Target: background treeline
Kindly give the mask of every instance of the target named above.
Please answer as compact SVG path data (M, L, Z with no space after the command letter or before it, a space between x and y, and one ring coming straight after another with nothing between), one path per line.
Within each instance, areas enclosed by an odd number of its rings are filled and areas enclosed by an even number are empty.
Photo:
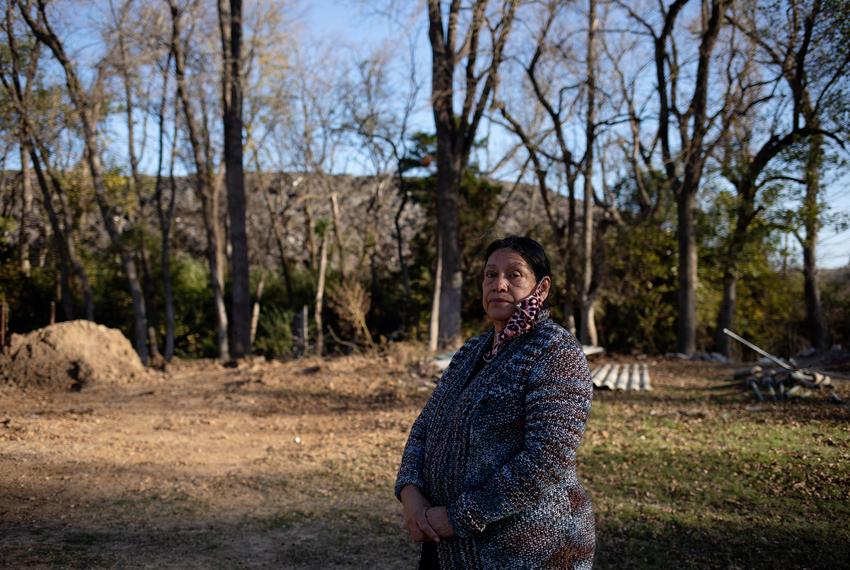
M49 323L52 302L58 319L86 318L124 329L145 361L150 354L237 357L253 352L273 356L373 348L390 339L426 339L433 349L452 345L484 325L480 299L481 252L489 240L511 233L531 234L548 246L556 276L555 318L574 328L583 341L619 351L735 353L720 330L726 326L783 355L850 341L850 268L818 272L817 244L822 229L846 225L846 216L825 204L826 187L846 183L846 143L850 129L850 5L842 0L614 2L428 1L424 7L387 3L376 20L392 22L393 40L367 53L361 46L346 47L337 38L308 42L293 17L298 7L276 2L174 0L79 3L7 0L2 17L0 116L0 294L10 306L12 331L26 331Z

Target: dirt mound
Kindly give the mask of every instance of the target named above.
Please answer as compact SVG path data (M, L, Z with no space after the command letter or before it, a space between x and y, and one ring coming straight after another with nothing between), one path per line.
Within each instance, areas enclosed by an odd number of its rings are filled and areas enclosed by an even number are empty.
M51 390L79 390L85 386L99 384L126 384L146 376L146 371L129 341L121 332L89 321L79 320L55 324L24 335L13 335L10 346L0 358L0 385Z

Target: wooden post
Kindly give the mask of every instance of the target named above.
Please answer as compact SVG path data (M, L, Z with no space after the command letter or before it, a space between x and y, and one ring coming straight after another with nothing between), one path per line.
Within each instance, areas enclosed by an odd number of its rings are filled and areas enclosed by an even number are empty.
M50 325L54 325L56 321L56 303L55 301L51 301L50 306L50 319L49 323Z

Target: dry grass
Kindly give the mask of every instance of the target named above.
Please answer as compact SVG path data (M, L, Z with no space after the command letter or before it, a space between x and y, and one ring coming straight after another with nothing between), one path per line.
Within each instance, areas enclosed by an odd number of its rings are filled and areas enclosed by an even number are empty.
M417 350L398 346L390 356L250 364L231 370L208 362L182 363L151 384L59 394L5 392L0 398L0 567L135 567L212 568L259 567L314 568L414 568L418 550L404 539L392 485L407 429L430 391L427 375L419 375ZM598 393L580 459L579 472L593 494L598 516L598 567L833 567L850 558L850 427L848 410L821 402L772 404L753 409L745 392L718 389L724 369L661 362L653 367L655 391L648 394Z

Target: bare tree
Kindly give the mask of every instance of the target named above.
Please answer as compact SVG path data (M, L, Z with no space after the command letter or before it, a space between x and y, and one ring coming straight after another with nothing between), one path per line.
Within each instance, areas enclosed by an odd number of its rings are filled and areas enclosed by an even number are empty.
M174 173L177 151L177 141L180 124L179 100L174 97L173 130L171 140L168 173L168 198L165 197L165 182L163 172L166 144L165 132L169 97L169 82L172 59L172 50L167 50L164 63L160 63L162 92L157 110L158 142L157 165L154 196L161 237L160 256L160 268L162 277L166 324L166 331L163 354L164 360L168 362L174 357L176 328L173 283L171 269L171 253L172 227L176 204L176 193L177 186Z
M846 112L849 94L847 79L850 55L846 48L847 37L846 20L850 13L846 5L814 0L812 2L792 1L787 11L789 28L798 33L799 44L792 63L787 52L779 54L782 59L774 58L773 62L780 65L785 79L794 95L793 118L794 127L811 129L803 172L805 192L802 202L801 216L804 233L793 232L802 247L803 258L804 290L809 340L814 347L821 350L829 347L829 337L823 314L818 279L816 243L821 224L821 208L819 202L822 182L821 176L827 136L835 139L843 146L839 133L845 138L849 135L846 123L834 118ZM806 68L806 58L810 54L814 64L811 70ZM826 122L833 122L833 129L824 129Z
M521 64L523 74L528 80L531 93L522 92L517 103L510 106L505 100L494 104L507 122L506 127L520 139L527 153L532 166L546 216L563 264L564 273L563 306L570 328L574 329L573 307L574 293L573 285L576 224L576 203L575 186L579 171L579 164L566 140L565 131L567 119L566 115L572 112L572 106L565 104L564 95L567 89L542 80L539 68L544 54L550 52L548 44L554 24L566 6L560 2L547 2L543 10L543 22L536 34L536 40L533 53L528 62ZM555 180L564 180L567 196L567 218L562 217L562 208L552 202L553 190L550 180L550 168L553 162L559 173ZM528 108L526 101L530 95L539 104L534 106L532 116L523 119L513 107L520 111ZM558 155L544 147L549 134L555 134ZM546 118L552 123L548 128L542 124ZM555 101L549 101L553 90Z
M437 135L437 219L440 238L442 271L439 306L439 338L444 347L459 343L461 330L461 305L463 277L460 256L458 211L461 177L467 165L478 128L496 87L505 46L519 2L515 0L504 0L496 14L487 14L488 0L477 0L466 6L459 0L453 0L445 11L441 0L428 0L429 37L432 54L432 89L431 100ZM462 104L459 112L455 110L456 88L456 70L460 62L465 62L462 72L464 78L460 93ZM458 42L459 26L466 23L466 30ZM464 23L466 9L472 14ZM489 43L485 34L490 31Z
M677 209L678 265L678 323L677 350L690 355L696 350L696 301L698 261L695 218L697 193L700 187L706 162L720 138L719 134L712 139L710 135L716 118L708 109L712 65L719 65L714 53L727 9L732 0L701 0L695 24L699 39L695 69L687 73L680 60L675 33L677 22L689 0L675 0L668 6L660 5L661 26L658 30L643 13L639 13L627 3L615 0L652 40L654 57L658 116L657 138L660 142L661 156L667 187L676 200ZM680 98L687 92L685 109L680 106Z
M79 80L75 67L67 55L63 44L50 25L47 13L45 0L37 0L35 15L28 4L19 2L20 12L37 39L48 47L64 71L67 89L82 127L86 158L93 184L96 198L104 224L113 246L119 253L128 282L132 301L134 316L134 344L142 362L146 364L148 360L147 339L147 314L145 302L134 259L122 242L121 234L115 221L115 212L109 201L107 190L103 177L103 168L98 147L97 124L101 104L99 87L102 77L98 76L92 89L87 93Z
M512 101L506 97L497 104L508 129L517 135L528 156L536 180L545 214L556 243L564 272L564 313L571 329L575 329L574 311L578 308L579 338L586 343L596 343L594 307L600 291L600 280L595 278L595 269L602 258L594 248L594 236L599 224L594 218L594 210L602 207L616 215L614 201L599 200L594 189L595 147L605 124L616 122L616 117L599 118L600 101L598 83L598 32L600 25L596 2L590 2L584 17L587 25L573 31L571 24L577 20L570 5L556 0L542 4L531 21L539 19L539 28L532 28L533 52L524 61L520 53L512 59L519 61L522 77L518 82L525 88ZM580 237L576 188L579 175L583 178L582 224ZM584 54L575 53L566 39L584 33ZM582 125L578 120L583 106L585 113ZM566 195L566 209L560 204L562 195ZM583 129L583 137L575 134ZM529 98L537 104L530 106ZM575 141L583 138L583 145Z
M581 276L578 289L578 295L581 314L580 320L579 339L582 343L596 345L597 339L594 315L594 305L597 292L593 289L593 244L594 222L593 218L594 196L593 180L595 139L596 135L596 33L597 29L596 0L588 0L588 18L586 66L586 89L587 95L585 137L585 157L583 161L584 192L583 197L583 223L581 257Z
M365 144L364 149L377 181L379 191L385 180L388 172L392 172L393 181L400 198L393 219L396 253L407 303L402 309L401 319L404 327L409 325L409 316L406 306L412 298L408 263L405 257L405 230L403 220L410 197L406 172L414 167L408 154L409 124L421 87L416 71L415 46L411 37L410 42L410 56L405 80L394 80L388 69L389 54L377 52L358 64L355 79L348 88L345 98L346 108L346 126L356 134L356 140L362 140ZM374 232L378 229L379 207L372 207L378 200L373 200L371 204L375 220ZM373 252L379 241L373 238Z
M850 54L829 58L823 56L836 41L831 15L823 11L821 0L809 3L792 1L782 15L776 8L756 4L730 14L729 21L744 34L752 48L752 57L768 63L761 72L769 72L769 81L757 75L750 80L759 90L744 94L731 132L740 134L726 145L722 171L735 188L737 196L734 227L726 245L722 300L718 317L716 345L721 353L729 354L729 342L722 330L733 326L739 268L745 246L752 240L751 225L765 207L757 204L758 192L767 185L782 182L800 183L806 187L801 215L804 234L794 231L803 248L805 293L810 339L814 347L821 349L826 348L828 341L818 292L815 247L819 218L818 198L821 156L825 138L841 141L840 124L822 125L822 119L830 104L847 98L847 86L840 81L850 64ZM769 165L793 147L805 144L802 177L769 170ZM769 107L758 116L774 116L768 138L753 151L748 148L753 124L757 120L751 111L761 111L761 107ZM743 84L751 69L744 68L739 84ZM810 80L813 70L826 80ZM787 112L776 111L791 108L790 118ZM746 121L743 128L733 128Z
M18 146L26 152L22 157L22 174L27 180L31 177L29 169L31 163L42 198L42 205L47 216L57 254L58 276L60 302L65 320L76 317L72 278L76 276L83 294L84 315L87 320L94 320L94 308L93 297L87 273L76 251L76 236L68 195L52 163L51 156L58 154L47 147L61 129L62 105L55 91L36 84L42 44L36 40L21 46L17 36L14 4L8 2L5 13L5 24L8 53L8 75L0 73L0 78L18 117ZM28 220L33 211L28 211L25 186L21 226L29 225ZM21 240L28 240L29 232L25 232L27 237L21 236Z
M145 139L146 122L141 125L142 136L138 136L136 125L139 99L144 106L147 95L140 86L149 84L140 81L141 70L151 56L143 42L139 42L131 29L139 23L132 20L133 0L124 0L118 7L110 0L111 23L111 37L106 38L107 45L115 46L107 60L111 69L120 81L123 98L126 130L127 154L131 174L127 178L128 195L135 195L138 208L135 218L131 222L136 233L135 246L137 259L142 273L143 292L148 306L153 292L153 281L146 241L147 207L149 200L145 192L140 165L146 146ZM141 97L136 96L141 89Z
M169 0L172 28L170 47L175 66L176 88L183 116L183 124L190 144L195 171L194 180L196 192L202 202L203 218L207 241L207 257L210 273L211 287L214 300L219 356L223 360L230 360L230 351L228 335L228 320L224 299L224 277L223 230L220 218L220 186L214 170L213 152L208 125L208 115L203 94L200 98L202 120L198 120L186 82L186 45L192 41L189 37L184 37L182 26L183 11L174 0Z
M3 83L10 98L18 109L18 143L21 169L20 173L21 191L21 204L19 222L19 268L23 274L29 276L30 272L30 219L32 215L32 174L30 170L30 152L28 114L34 80L39 58L39 45L35 45L22 69L21 55L15 35L12 13L13 7L12 3L7 3L5 14L5 26L7 39L10 74L9 80L3 73ZM23 83L20 81L23 74Z

